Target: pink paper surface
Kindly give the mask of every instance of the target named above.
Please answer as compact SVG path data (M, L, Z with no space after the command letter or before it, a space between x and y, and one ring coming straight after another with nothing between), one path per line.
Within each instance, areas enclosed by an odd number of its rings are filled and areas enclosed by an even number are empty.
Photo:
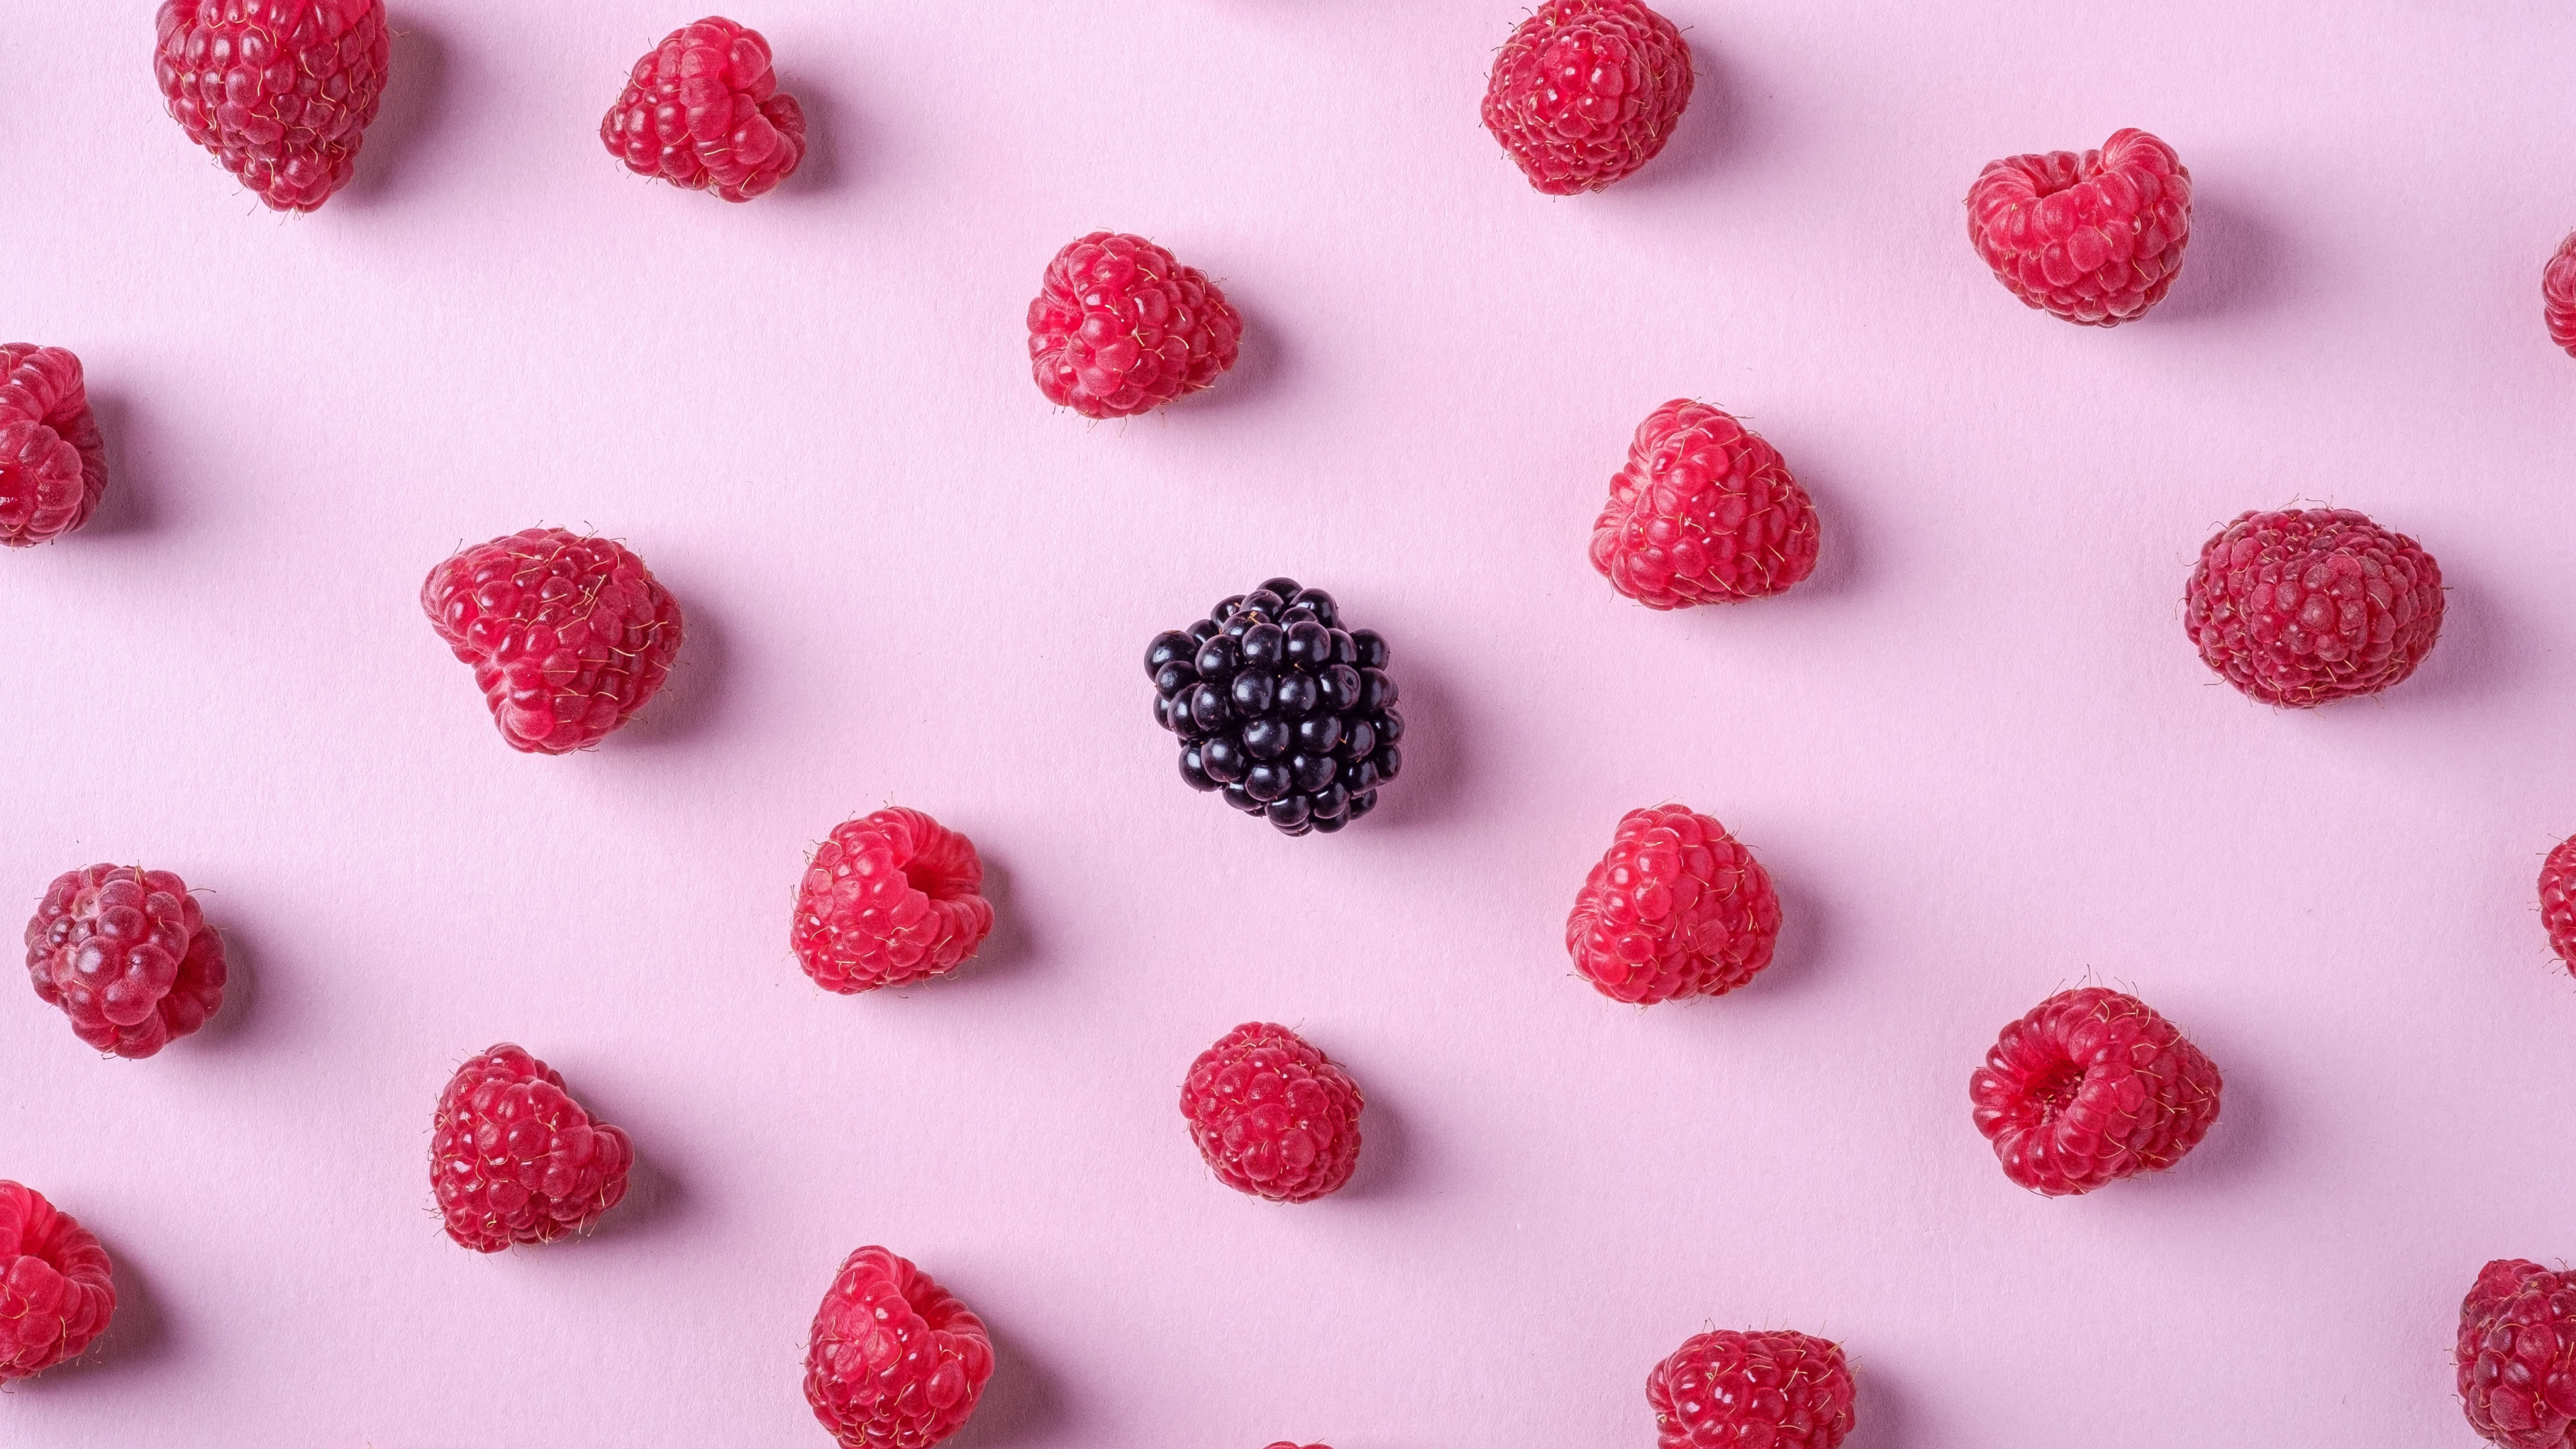
M1794 1327L1843 1341L1860 1375L1858 1449L2467 1443L2448 1362L2459 1296L2488 1257L2569 1255L2576 992L2544 946L2532 879L2576 815L2569 744L2575 367L2542 333L2538 271L2576 216L2565 6L2480 0L2129 4L1680 0L1702 86L1667 155L1604 196L1535 195L1476 123L1484 70L1520 5L1332 0L765 1L742 10L815 120L815 154L777 195L737 208L627 175L594 136L627 64L691 12L596 0L401 2L391 90L350 189L313 218L268 215L161 113L145 2L12 5L0 57L1 332L79 352L111 443L112 495L85 533L0 560L0 899L96 859L181 871L231 943L239 985L216 1024L143 1064L101 1060L22 987L0 988L0 1164L97 1230L117 1261L118 1322L91 1357L0 1397L0 1443L333 1446L824 1444L798 1389L805 1326L841 1255L874 1241L911 1256L990 1320L1001 1366L959 1449L1646 1445L1649 1366L1703 1328ZM1325 587L1394 642L1410 765L1376 817L1340 837L1286 840L1183 788L1139 663L1147 638L1280 571ZM421 576L454 547L542 522L623 538L684 601L690 637L665 696L594 754L515 756L417 607ZM2378 699L2293 715L2250 705L2203 669L2178 626L2189 562L2230 516L2306 498L2359 508L2426 543L2452 586L2443 641L2417 678ZM2224 1117L2179 1169L2067 1202L2012 1188L1969 1122L1966 1081L1999 1027L2055 989L2091 979L2138 990L2225 1069ZM1783 450L1823 512L1823 566L1785 598L1663 616L1616 598L1583 557L1590 521L1637 421L1676 395L1732 408ZM2195 242L2169 302L2108 333L2025 311L1972 256L1959 199L1988 158L2099 141L2128 124L2170 140L2196 177ZM1671 799L1720 817L1769 864L1789 919L1778 964L1725 1000L1633 1010L1571 976L1562 919L1622 810ZM442 1238L425 1175L431 1104L455 1064L500 1039L530 1047L639 1146L636 1190L589 1241L483 1259ZM1219 278L1249 323L1243 362L1215 393L1122 426L1050 410L1028 380L1021 317L1052 251L1094 227L1142 232ZM925 808L983 848L1003 925L963 980L854 999L815 990L784 946L802 857L836 821L894 802ZM1370 1096L1359 1179L1338 1198L1281 1209L1214 1183L1175 1110L1190 1057L1247 1019L1292 1024L1352 1070Z

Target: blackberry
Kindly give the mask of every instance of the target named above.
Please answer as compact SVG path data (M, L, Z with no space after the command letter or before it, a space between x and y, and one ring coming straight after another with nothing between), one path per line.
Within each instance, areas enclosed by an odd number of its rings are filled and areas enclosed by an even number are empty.
M1155 720L1180 740L1179 770L1185 782L1292 835L1336 832L1376 807L1379 787L1399 775L1403 727L1385 639L1372 630L1347 630L1330 594L1275 577L1248 593L1222 599L1205 619L1154 638L1144 661L1156 687Z

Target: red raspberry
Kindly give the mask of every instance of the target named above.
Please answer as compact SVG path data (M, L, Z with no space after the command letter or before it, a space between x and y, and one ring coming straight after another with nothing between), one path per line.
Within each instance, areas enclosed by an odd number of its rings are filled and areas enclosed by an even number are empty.
M15 1182L0 1180L0 1384L31 1376L77 1356L108 1326L116 1305L109 1260L97 1238L68 1214L58 1212L42 1195Z
M2457 1386L2470 1425L2486 1441L2516 1449L2576 1449L2576 1273L2553 1272L2525 1259L2489 1261L2463 1301L2456 1350Z
M449 1237L466 1248L490 1254L518 1244L544 1244L586 1231L624 1196L634 1153L623 1130L594 1120L568 1092L561 1075L514 1044L497 1044L459 1068L442 1091L435 1113L430 1157L432 1184Z
M159 12L155 72L170 115L273 210L311 212L350 180L366 127L375 119L388 70L389 48L383 0L163 0Z
M1674 24L1636 0L1546 0L1513 31L1495 59L1482 109L1483 122L1539 192L1558 196L1600 190L1636 171L1663 149L1688 104L1694 84L1693 57Z
M2023 154L1988 163L1967 194L1970 235L1978 253L2004 285L2029 306L2069 321L2108 327L2138 318L2164 298L2181 265L2189 236L2190 178L2171 147L2147 132L2127 128L2114 133L2099 151Z
M66 1013L78 1038L94 1048L132 1059L149 1058L173 1040L195 1032L220 1009L228 971L223 945L178 875L100 864L60 875L50 885L24 935L27 965L37 996Z
M458 552L431 571L424 585L421 604L458 659L471 665L505 741L520 751L559 754L595 745L634 716L661 687L684 634L681 611L639 557L615 542L554 529L531 529Z
M2445 600L2438 565L2414 540L2382 528L2355 511L2311 509L2245 513L2205 544L2187 585L2185 628L2207 664L2249 698L2277 706L2303 708L2383 690L2409 676L2433 647L2441 626Z
M1659 610L1744 600L1779 593L1810 575L1817 559L1820 532L1814 507L1775 449L1724 411L1679 398L1655 410L1637 429L1625 467L1611 480L1609 497L1594 527L1589 553L1593 564L1620 593Z
M2571 233L2560 245L2545 268L2543 278L2544 316L2551 340L2564 350L2576 355L2576 233Z
M898 807L842 823L814 853L799 888L790 942L807 975L824 988L843 994L910 984L951 972L973 955L993 927L993 908L978 894L984 869L971 841L918 811Z
M673 31L632 67L627 86L602 121L600 135L608 150L635 172L694 190L711 189L725 201L743 202L768 192L797 169L806 150L806 120L796 98L778 91L769 46L760 33L718 16Z
M2539 892L2543 921L2552 949L2572 971L2576 971L2576 837L2571 837L2553 849L2544 862L2539 878Z
M805 1395L817 1418L846 1449L927 1449L952 1435L969 1419L993 1370L993 1354L985 1325L962 1302L907 1260L882 1247L868 1245L848 1255L817 1311L806 1358Z
M76 356L65 349L14 343L0 345L0 546L21 547L48 542L85 524L102 497L106 484L103 442L86 398L82 367Z
M1221 1181L1236 1190L1276 1202L1306 1202L1341 1189L1352 1175L1361 1144L1359 1121L1365 1100L1349 1074L1292 1031L1270 1023L1246 1023L1228 1033L1194 1060L1182 1089L1180 1106L1203 1158Z
M1722 1331L1695 1335L1653 1369L1646 1389L1657 1420L1659 1449L1833 1449L1853 1428L1854 1381L1839 1345L1795 1331L1744 1332Z
M1140 415L1209 386L1237 361L1242 322L1219 288L1197 269L1180 264L1170 252L1138 236L1094 231L1065 247L1052 260L1028 313L1029 344L1036 384L1049 401L1094 419Z
M1620 822L1611 847L1590 872L1567 923L1566 940L1577 970L1603 994L1631 1004L1653 1004L1681 997L1722 995L1750 982L1772 959L1781 924L1780 907L1770 879L1756 858L1717 821L1677 805L1629 811Z
M2219 1069L2173 1025L2133 996L2097 987L2060 992L2005 1028L1970 1083L1976 1126L1990 1140L2006 1174L2016 1184L2049 1196L2082 1194L2131 1175L2169 1168L2200 1142L2219 1115L2222 1085Z

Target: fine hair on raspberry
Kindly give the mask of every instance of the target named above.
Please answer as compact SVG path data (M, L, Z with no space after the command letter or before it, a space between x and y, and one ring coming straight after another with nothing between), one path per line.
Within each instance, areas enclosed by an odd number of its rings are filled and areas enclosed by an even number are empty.
M1819 554L1819 521L1814 506L1775 448L1721 409L1679 398L1655 410L1636 430L1624 467L1611 480L1608 499L1594 524L1589 559L1618 592L1657 610L1748 600L1780 593L1811 575Z
M1655 1417L1658 1449L1837 1449L1854 1426L1855 1381L1839 1344L1795 1331L1742 1332L1729 1330L1699 1333L1654 1367L1648 1378L1647 1396Z
M82 364L70 350L24 343L0 344L0 547L27 547L52 541L79 528L91 518L107 487L104 441L88 400Z
M2070 322L2108 327L2135 320L2164 299L2180 269L2190 234L2191 181L2173 148L2144 130L2125 129L2112 134L2098 150L2021 154L1988 163L1967 196L1969 232L1976 251L1998 280L2028 306Z
M2456 1387L2469 1425L2485 1441L2512 1449L2568 1449L2576 1444L2576 1273L2553 1271L2529 1260L2499 1260L2487 1262L2463 1300L2455 1340Z
M1976 1128L1988 1139L2008 1179L2048 1197L2082 1194L2129 1176L2170 1168L2202 1140L2219 1115L2223 1083L2217 1066L2174 1026L2135 996L2101 987L2083 987L2054 995L2005 1028L1969 1083Z
M1482 121L1536 191L1560 196L1600 190L1634 173L1663 150L1689 104L1696 77L1691 52L1675 24L1637 0L1545 0L1513 30L1495 57L1482 107Z
M797 169L807 150L807 120L797 99L779 90L770 49L762 34L723 17L708 17L673 31L631 67L626 85L601 122L600 135L606 149L634 172L739 204L768 193Z
M615 541L549 528L533 528L460 551L431 570L420 600L436 631L458 660L471 666L502 738L515 750L558 755L595 746L630 720L660 690L683 639L683 619L678 603L637 556Z
M2250 699L2279 707L2304 708L2377 693L2407 679L2435 646L2446 603L2439 565L2413 538L2387 530L2357 511L2319 508L2245 512L2205 543L2186 585L2183 626L2209 668Z
M1353 1175L1361 1145L1360 1117L1366 1103L1358 1086L1342 1068L1292 1030L1275 1024L1255 1022L1236 1027L1194 1059L1182 1087L1180 1106L1202 1158L1220 1181L1240 1192L1279 1203L1307 1202L1341 1189Z
M78 1039L95 1049L133 1060L153 1056L170 1042L198 1031L221 1007L229 972L223 942L177 874L102 863L62 874L49 885L25 931L26 963L37 997L65 1012Z
M2570 971L2576 971L2576 836L2571 836L2552 849L2545 859L2538 880L2538 894L2544 930L2553 953Z
M1026 317L1034 379L1047 400L1095 420L1141 415L1210 386L1237 362L1244 323L1219 287L1197 268L1182 264L1170 251L1140 236L1099 230L1069 243L1050 261Z
M881 1246L866 1246L848 1255L824 1296L812 1323L805 1363L804 1393L816 1418L844 1449L927 1449L955 1433L972 1414L995 1366L986 1325L964 1303L908 1260Z
M994 911L980 893L984 867L970 839L914 809L892 808L841 824L815 851L799 884L790 943L805 973L828 991L851 993L911 984L953 972L975 953L993 927Z
M1619 822L1612 845L1589 872L1567 921L1566 943L1578 973L1611 999L1643 1005L1694 996L1719 996L1745 985L1771 963L1782 923L1781 907L1767 871L1719 822L1679 804L1631 810Z
M97 1238L69 1214L58 1211L41 1193L13 1181L0 1180L0 1385L33 1376L78 1356L109 1326L116 1306L110 1260Z
M441 1093L433 1120L430 1165L434 1192L447 1234L458 1245L486 1253L555 1242L587 1231L624 1197L635 1152L625 1131L593 1118L571 1095L561 1075L516 1045L504 1042L460 1065Z
M188 134L273 210L310 213L350 181L366 130L377 115L391 60L384 0L163 0L158 13L154 72L168 111Z

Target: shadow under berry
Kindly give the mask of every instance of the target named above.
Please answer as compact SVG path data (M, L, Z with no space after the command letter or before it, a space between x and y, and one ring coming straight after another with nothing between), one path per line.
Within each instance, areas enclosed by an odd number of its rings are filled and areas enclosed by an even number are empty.
M1019 1340L1000 1325L971 1296L967 1300L988 1328L994 1361L993 1372L972 1416L948 1442L949 1449L1000 1449L1047 1437L1064 1422L1063 1394L1056 1377L1026 1353Z
M446 108L442 103L449 89L449 48L416 14L388 15L388 61L384 87L375 121L366 128L351 179L332 200L363 209L391 197L398 189L397 179Z
M1669 191L1702 191L1709 177L1737 163L1750 138L1748 97L1713 50L1698 44L1689 45L1696 73L1690 101L1661 152L1637 171L1608 187L1601 195L1651 197ZM1495 159L1517 180L1497 145ZM1583 204L1585 197L1553 198L1567 204Z
M1404 721L1401 771L1397 778L1380 786L1378 808L1350 828L1354 831L1409 829L1420 825L1448 823L1465 802L1474 800L1472 732L1461 718L1460 696L1448 686L1444 670L1408 652L1408 636L1390 631L1386 631L1393 652L1388 671L1399 689L1396 709Z
M706 604L704 593L662 580L679 604L683 628L682 642L660 689L626 724L600 745L601 750L616 751L621 741L657 745L681 742L708 729L718 713L729 659L725 631Z

